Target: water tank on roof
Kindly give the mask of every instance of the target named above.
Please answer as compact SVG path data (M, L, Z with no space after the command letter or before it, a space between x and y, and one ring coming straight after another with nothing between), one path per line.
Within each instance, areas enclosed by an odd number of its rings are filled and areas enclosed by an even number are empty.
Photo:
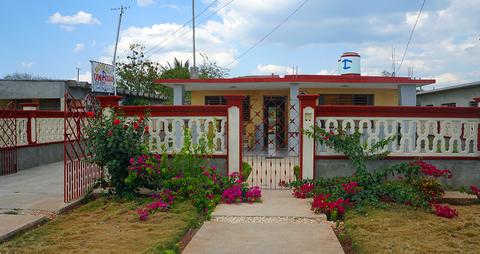
M361 62L360 56L358 53L354 52L345 52L347 53L343 53L341 57L338 61L338 70L339 74L344 75L360 75L361 73Z

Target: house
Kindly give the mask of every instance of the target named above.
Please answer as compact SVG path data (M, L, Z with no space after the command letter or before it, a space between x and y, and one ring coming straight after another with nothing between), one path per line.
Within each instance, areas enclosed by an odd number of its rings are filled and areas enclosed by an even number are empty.
M477 107L477 102L474 101L473 97L480 97L480 81L475 81L477 82L466 83L449 87L425 91L421 91L417 92L417 105L422 106L437 106L460 107Z
M86 94L91 93L91 84L84 82L77 82L73 80L6 80L0 79L0 106L5 105L12 101L16 102L17 106L20 110L21 104L26 104L35 106L38 110L63 110L64 105L63 101L65 92L70 92L75 98L83 98ZM118 89L117 92L126 99L131 98L140 98L148 100L153 104L164 104L166 100L165 96L154 94L150 94L134 92L124 89ZM103 95L100 93L93 93L97 95Z
M243 143L247 153L257 151L275 156L287 153L298 154L299 107L297 95L302 94L319 94L318 105L363 105L386 106L416 106L416 88L422 86L435 83L435 80L423 79L414 79L406 77L362 76L360 66L361 62L360 55L355 52L347 52L342 55L338 62L339 75L286 75L281 77L277 75L265 76L251 76L231 78L211 79L161 79L156 82L174 89L174 105L184 105L184 91L191 91L191 105L212 105L225 104L226 102L223 96L229 94L239 94L245 96L243 107L243 118L245 125Z

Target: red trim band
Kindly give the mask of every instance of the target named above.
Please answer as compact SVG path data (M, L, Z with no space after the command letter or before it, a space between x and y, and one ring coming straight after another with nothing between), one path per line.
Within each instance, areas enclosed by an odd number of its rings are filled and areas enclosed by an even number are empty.
M182 106L123 106L115 107L116 109L124 112L126 116L142 115L149 111L150 116L227 116L228 112L227 110L227 106L223 105L217 105L195 106L186 105Z
M154 82L157 84L190 84L194 83L207 84L230 83L304 83L389 83L400 84L423 85L433 84L437 80L429 79L413 79L406 77L395 77L373 76L369 76L353 75L349 76L341 75L286 75L283 77L261 77L231 78L209 79L159 79Z
M344 106L338 105L334 106L328 105L316 106L316 116L319 117L413 117L446 118L480 118L480 108L468 107L427 107L405 106Z

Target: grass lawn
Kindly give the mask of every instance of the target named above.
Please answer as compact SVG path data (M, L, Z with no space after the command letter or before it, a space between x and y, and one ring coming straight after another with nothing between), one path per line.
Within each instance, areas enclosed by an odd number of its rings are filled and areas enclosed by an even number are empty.
M135 209L144 206L138 201L122 201L101 197L69 213L59 216L55 219L37 228L0 245L0 253L160 253L164 250L172 248L179 242L185 233L199 221L199 216L190 201L176 203L172 209L167 212L157 212L149 217L146 221L139 221Z
M442 218L421 209L417 209L407 206L393 205L385 209L368 209L366 214L361 214L354 211L347 212L345 222L346 235L350 236L353 243L353 249L357 253L480 253L480 204L475 205L449 205L459 211L459 216L453 219ZM346 240L341 234L340 239Z

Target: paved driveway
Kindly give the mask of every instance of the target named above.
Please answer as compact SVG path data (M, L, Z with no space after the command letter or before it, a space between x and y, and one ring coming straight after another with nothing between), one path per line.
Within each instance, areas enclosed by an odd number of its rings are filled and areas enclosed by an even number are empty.
M4 176L0 176L0 241L16 231L30 224L44 220L47 215L55 213L69 205L63 202L63 162L55 163L20 171L18 173Z

